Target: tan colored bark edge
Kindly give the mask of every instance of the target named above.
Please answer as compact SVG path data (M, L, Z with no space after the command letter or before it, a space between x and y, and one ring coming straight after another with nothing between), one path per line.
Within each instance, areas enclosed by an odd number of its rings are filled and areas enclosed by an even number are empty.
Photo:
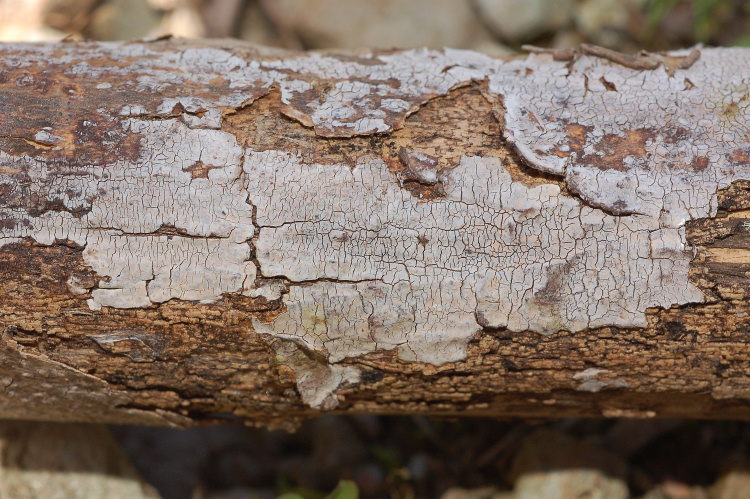
M748 274L750 267L750 174L745 88L734 70L750 51L724 49L627 56L589 46L567 56L544 51L507 62L463 51L411 51L349 55L281 53L230 42L157 41L152 43L0 45L0 417L172 425L242 418L253 424L288 427L320 411L547 418L585 416L750 418Z

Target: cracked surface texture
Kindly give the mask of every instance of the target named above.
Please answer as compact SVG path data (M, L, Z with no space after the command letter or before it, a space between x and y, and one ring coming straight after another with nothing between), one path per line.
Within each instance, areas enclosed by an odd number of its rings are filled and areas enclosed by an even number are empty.
M506 109L506 136L535 168L565 176L568 186L589 203L615 214L637 213L657 218L663 227L679 228L688 220L716 214L714 193L737 180L750 178L748 163L749 146L747 133L748 83L744 70L750 62L750 54L740 49L705 49L689 69L677 69L672 77L662 66L652 70L640 71L617 65L599 57L583 56L569 68L566 63L552 61L549 56L530 55L527 59L507 63L506 69L490 76L489 91L502 95ZM673 53L688 57L689 51Z
M686 281L690 253L681 248L679 232L671 229L654 230L645 216L617 217L586 206L577 199L562 195L558 186L549 184L531 188L514 181L497 158L464 157L459 165L442 178L446 197L424 204L402 189L381 160L362 160L355 167L303 164L295 155L276 151L248 152L244 165L251 201L258 208L257 220L260 230L256 255L265 276L285 276L293 282L326 280L293 288L285 299L288 310L268 326L257 321L257 330L276 336L297 338L309 348L326 353L331 363L374 350L398 348L402 358L439 364L464 358L467 341L482 327L507 328L513 331L531 330L547 334L563 329L575 331L608 325L646 327L645 308L702 300L702 294Z
M12 98L21 101L17 123L0 122L0 139L14 146L0 148L0 245L28 237L47 245L66 239L84 247L83 260L101 277L94 289L71 284L71 293L90 294L90 309L147 307L173 299L215 301L228 292L283 300L285 311L271 322L254 321L256 330L316 352L332 364L378 349L396 349L402 359L440 364L463 359L468 341L484 327L548 334L607 326L646 327L646 309L703 301L703 294L687 280L692 251L685 239L685 221L716 214L716 191L749 176L750 141L746 132L749 52L738 49L703 49L697 60L686 51L669 55L691 59L687 67L636 69L590 53L566 62L544 53L504 62L471 52L418 50L364 55L300 54L244 49L228 43L211 48L177 48L156 44L6 45L0 53L0 65L22 75L11 81L0 80L0 107L7 115ZM506 137L531 167L562 177L573 195L552 183L530 187L514 181L500 158L463 155L451 168L436 169L437 160L414 147L401 151L410 176L398 179L381 158L363 155L348 163L304 160L304 151L243 149L233 134L221 130L224 118L278 87L283 113L328 138L391 132L428 100L473 81L501 103ZM329 375L306 376L304 399L325 408L336 404L329 396L340 381L357 379L354 374L328 368ZM88 118L76 123L55 122L38 97L53 88L64 93L68 115ZM402 187L403 180L442 188L441 195L424 202ZM256 276L282 278L276 283L255 285ZM55 87L43 71L52 71L61 84Z
M23 166L28 178L28 191L20 193L14 206L7 202L2 210L6 224L2 232L3 241L7 243L22 237L31 237L44 244L51 244L56 240L69 240L85 247L83 260L103 277L89 302L92 308L99 309L103 305L124 308L142 307L174 298L192 300L217 300L223 293L240 291L254 282L255 266L249 261L251 249L247 241L253 236L252 208L246 201L247 196L238 181L241 170L242 152L232 134L206 129L191 130L175 119L151 122L129 119L123 122L124 128L141 136L141 156L136 162L120 161L105 166L86 165L62 175L43 159L26 157L16 161L0 151L0 160ZM55 200L55 205L30 217L29 201L33 198ZM199 162L211 167L204 178L194 178L188 167ZM4 183L18 189L17 183L6 178ZM159 235L166 227L168 235Z

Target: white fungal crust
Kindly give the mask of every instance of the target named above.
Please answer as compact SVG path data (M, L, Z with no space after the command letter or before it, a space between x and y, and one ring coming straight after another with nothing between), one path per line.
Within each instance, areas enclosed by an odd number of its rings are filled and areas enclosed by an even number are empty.
M48 84L23 73L48 66L84 90L85 99L71 91L71 105L91 105L75 134L24 112L23 126L44 122L19 137L40 150L39 154L0 152L0 245L29 237L44 245L66 239L84 246L83 259L102 278L93 291L69 280L71 294L91 293L89 307L141 308L172 299L212 301L229 292L284 300L285 311L269 323L255 321L256 331L335 363L379 349L396 349L402 359L440 364L465 358L467 342L484 327L548 334L607 326L647 327L645 309L704 301L702 293L687 280L692 249L686 246L685 222L715 214L715 193L737 179L750 179L750 140L747 135L748 85L744 69L750 66L750 52L735 48L670 54L690 61L669 71L649 59L650 70L592 49L576 60L560 62L544 52L505 63L473 52L415 50L357 57L314 54L258 53L251 59L221 48L170 49L146 44L87 44L83 45L8 45L0 54L0 65L22 73L15 89ZM275 86L281 90L282 112L327 137L390 132L421 104L458 86L486 79L488 91L503 102L506 137L532 167L564 177L575 198L549 183L530 188L513 180L500 159L464 156L453 170L436 171L436 158L405 147L399 152L408 180L442 188L444 195L424 202L403 188L382 160L363 155L351 164L312 164L291 151L242 149L233 135L221 130L224 115L250 104ZM326 409L338 403L332 393L341 382L356 382L356 372L336 365L314 366L293 348L288 354L305 402ZM279 279L254 286L256 272ZM0 137L11 134L9 124L0 122ZM84 148L89 134L101 150ZM255 250L260 269L249 260Z
M689 69L675 69L672 75L662 66L652 70L635 70L592 56L583 56L572 65L553 61L549 55L530 55L527 59L510 62L489 78L489 90L502 96L506 109L506 136L535 168L565 176L568 186L589 203L615 214L636 213L658 219L661 227L680 228L688 220L715 214L714 194L734 181L750 178L750 145L747 134L748 88L746 69L750 63L750 52L742 49L705 49Z
M488 67L498 66L499 62L476 52L446 49L442 52L421 49L397 52L390 55L370 56L347 60L313 53L303 57L265 62L261 67L275 70L262 75L273 78L281 88L284 111L304 124L315 128L317 134L323 136L348 136L386 132L401 125L405 117L432 97L445 94L454 87L486 77Z
M581 383L577 389L579 391L586 391L595 393L607 388L625 388L630 385L624 380L610 379L599 379L599 375L607 375L608 371L595 368L589 368L574 375L573 379Z
M651 219L643 216L614 216L582 204L578 199L562 195L558 186L550 184L530 188L513 181L498 158L463 157L460 164L441 179L446 196L424 204L403 189L381 160L362 159L353 169L343 165L306 165L293 153L248 151L244 165L250 199L257 208L257 221L260 231L256 246L258 260L265 276L283 276L305 286L294 286L286 297L287 311L270 324L255 323L257 331L303 342L307 348L324 353L331 363L379 349L398 349L401 358L438 364L463 359L467 342L482 326L550 334L563 329L575 331L604 326L646 327L645 308L700 301L703 295L687 281L690 253L682 249L675 229L652 230Z
M148 306L174 298L189 300L216 300L224 293L241 291L254 282L256 269L250 260L251 248L249 241L253 237L252 208L247 202L247 195L240 182L242 151L233 135L215 130L191 130L177 120L147 121L128 119L121 124L126 131L141 135L140 158L134 162L124 160L105 166L87 165L65 175L56 174L55 167L41 158L9 158L0 151L0 160L25 166L32 192L24 192L24 197L61 201L58 206L30 215L29 205L3 206L4 219L15 221L14 225L3 229L2 236L5 243L28 236L43 244L51 244L56 240L69 240L84 246L83 258L102 278L89 301L92 309L104 307L131 308ZM203 175L194 178L196 163L203 169Z
M0 182L13 193L0 209L5 220L0 236L5 244L28 236L43 244L66 239L85 246L84 259L102 278L88 303L94 310L106 306L124 308L143 307L173 299L214 301L227 292L251 292L257 270L251 262L252 210L240 177L242 151L233 135L220 131L223 113L234 110L267 93L274 84L280 87L287 114L315 127L321 135L347 136L388 131L402 123L406 116L427 100L484 75L481 68L493 60L474 52L411 50L377 57L343 58L314 54L273 58L269 55L248 61L218 48L191 48L175 51L154 49L150 44L99 43L95 44L8 44L0 55L0 64L24 72L40 67L56 69L85 94L84 106L99 102L108 104L90 110L91 118L80 123L76 134L99 134L99 147L116 149L128 136L137 136L137 147L131 145L131 154L89 155L104 158L88 162L83 156L74 167L41 156L12 156L0 150L0 162L24 171L23 183L11 175L0 174ZM39 144L62 152L68 145L53 127L44 127L29 136ZM18 81L26 86L48 84L26 74ZM117 83L117 99L111 99L112 85L96 83L104 78ZM71 85L71 99L78 99Z

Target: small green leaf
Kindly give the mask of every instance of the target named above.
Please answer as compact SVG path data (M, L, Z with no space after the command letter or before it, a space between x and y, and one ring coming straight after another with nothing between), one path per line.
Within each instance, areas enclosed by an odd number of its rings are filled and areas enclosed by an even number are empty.
M326 499L359 499L359 493L358 488L355 482L348 480L341 480L336 488Z
M306 499L301 495L297 493L289 492L281 495L276 498L279 499Z

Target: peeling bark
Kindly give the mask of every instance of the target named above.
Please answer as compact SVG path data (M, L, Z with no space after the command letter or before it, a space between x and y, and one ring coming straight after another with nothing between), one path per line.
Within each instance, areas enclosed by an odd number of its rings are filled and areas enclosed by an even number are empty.
M0 46L0 323L2 330L0 416L181 425L239 417L257 424L284 426L323 411L554 417L575 415L750 418L747 292L750 288L750 171L746 80L749 50L706 49L628 56L589 45L568 54L535 49L527 57L502 60L471 52L414 50L349 54L280 52L231 42L170 42L15 44Z

